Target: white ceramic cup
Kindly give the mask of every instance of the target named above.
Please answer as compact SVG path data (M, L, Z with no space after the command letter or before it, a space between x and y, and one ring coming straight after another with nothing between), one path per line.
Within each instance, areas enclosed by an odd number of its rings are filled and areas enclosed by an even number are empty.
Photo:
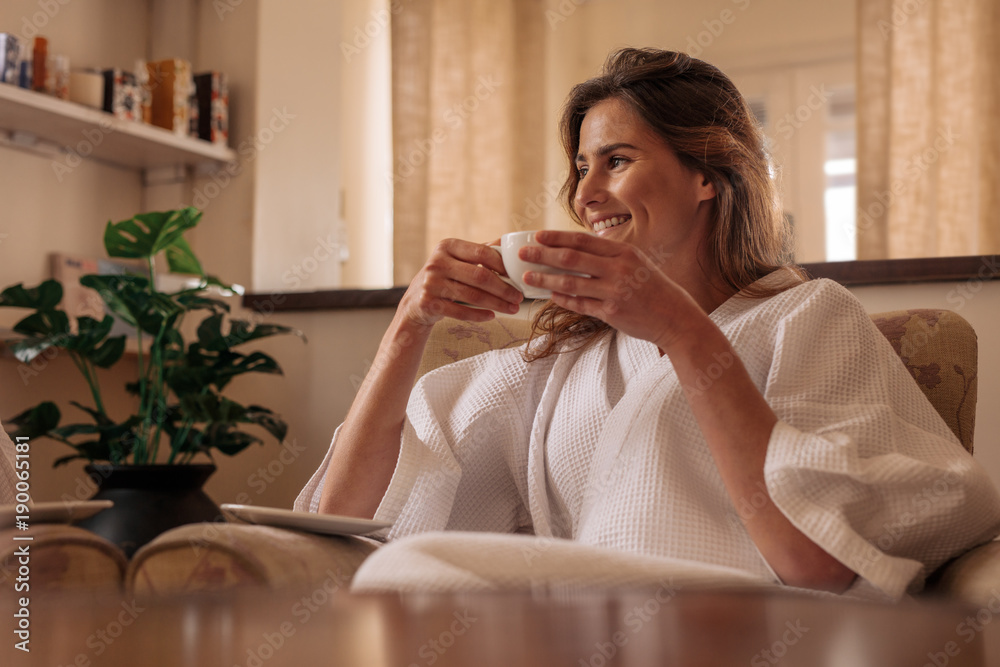
M518 257L519 249L527 245L540 245L534 241L534 231L520 231L502 234L500 246L490 246L499 252L509 278L500 277L521 292L525 298L540 299L549 298L553 294L550 290L524 284L523 278L524 272L531 271L550 274L567 274L588 277L584 274L561 270L548 266L524 261Z

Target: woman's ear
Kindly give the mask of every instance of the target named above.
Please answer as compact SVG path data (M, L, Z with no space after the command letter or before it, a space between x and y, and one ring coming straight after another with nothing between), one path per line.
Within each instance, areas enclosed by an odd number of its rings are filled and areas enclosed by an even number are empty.
M699 173L698 177L700 181L698 188L699 201L706 201L714 198L717 196L717 192L713 182L704 175Z

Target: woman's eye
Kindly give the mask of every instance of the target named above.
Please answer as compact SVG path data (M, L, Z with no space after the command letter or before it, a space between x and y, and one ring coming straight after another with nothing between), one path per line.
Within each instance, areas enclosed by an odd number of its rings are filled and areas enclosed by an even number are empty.
M612 168L616 168L623 165L627 162L626 158L620 156L616 156L609 159L609 164Z
M587 173L588 171L587 167L581 167L577 169L578 178L582 179Z

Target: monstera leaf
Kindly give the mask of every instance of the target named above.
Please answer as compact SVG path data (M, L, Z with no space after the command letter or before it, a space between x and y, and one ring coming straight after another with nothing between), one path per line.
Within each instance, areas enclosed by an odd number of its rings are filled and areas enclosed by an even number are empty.
M164 212L155 212L139 214L130 219L115 223L109 221L105 229L104 244L110 257L149 259L164 251L168 251L168 262L173 255L174 259L170 265L172 269L176 265L188 268L196 265L199 269L192 272L201 274L200 265L182 235L198 223L202 213L192 207ZM184 270L178 272L189 273L193 271Z

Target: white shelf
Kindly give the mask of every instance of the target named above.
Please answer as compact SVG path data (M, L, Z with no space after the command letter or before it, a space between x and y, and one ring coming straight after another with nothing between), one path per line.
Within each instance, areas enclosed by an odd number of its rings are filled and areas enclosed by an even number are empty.
M43 94L0 83L0 129L17 134L14 143L22 142L25 134L68 150L80 151L81 156L95 158L129 168L144 169L182 165L220 165L236 160L236 153L230 148L189 137L178 136L162 128L138 122L118 119L108 113ZM83 155L90 147L93 151L87 156Z

